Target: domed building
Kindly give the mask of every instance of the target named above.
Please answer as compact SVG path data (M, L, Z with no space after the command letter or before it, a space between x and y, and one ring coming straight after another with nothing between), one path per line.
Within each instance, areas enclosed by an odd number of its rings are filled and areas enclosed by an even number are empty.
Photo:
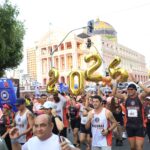
M100 35L103 40L106 40L115 41L116 43L117 39L117 33L113 26L108 23L104 21L100 21L98 18L96 21L91 21L93 25L93 29L92 33L88 33L88 26L85 30L84 29L82 33L78 34L78 38L79 37L83 39L91 37L95 35Z
M117 36L117 33L113 27L113 26L106 22L102 21L101 22L98 18L97 21L94 22L94 34L108 35Z

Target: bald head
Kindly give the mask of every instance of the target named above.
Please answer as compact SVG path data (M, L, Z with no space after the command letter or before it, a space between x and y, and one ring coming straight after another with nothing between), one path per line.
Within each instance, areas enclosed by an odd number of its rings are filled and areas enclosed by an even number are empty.
M52 123L51 122L51 117L47 114L42 114L40 115L35 118L35 122L44 122L48 124Z

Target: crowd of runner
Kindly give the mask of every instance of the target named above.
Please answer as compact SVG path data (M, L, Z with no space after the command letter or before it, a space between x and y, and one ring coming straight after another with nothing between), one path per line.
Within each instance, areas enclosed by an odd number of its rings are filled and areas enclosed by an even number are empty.
M97 84L97 92L85 92L80 95L76 96L67 93L41 94L39 98L32 95L27 95L23 98L18 98L15 104L18 111L14 113L11 105L7 104L2 105L0 112L0 150L39 150L41 149L46 150L50 149L55 150L80 150L82 146L86 147L86 150L112 150L112 140L114 137L116 146L120 146L120 150L124 143L123 144L124 139L128 138L131 150L143 150L144 141L146 134L150 144L150 88L145 87L141 82L135 80L135 79L131 74L131 81L135 83L129 84L127 88L123 90L117 89L120 78L119 77L113 81L112 89L104 92L100 91L100 85ZM70 131L73 135L73 139L72 144L68 138L68 134ZM137 91L137 84L141 88L141 92Z

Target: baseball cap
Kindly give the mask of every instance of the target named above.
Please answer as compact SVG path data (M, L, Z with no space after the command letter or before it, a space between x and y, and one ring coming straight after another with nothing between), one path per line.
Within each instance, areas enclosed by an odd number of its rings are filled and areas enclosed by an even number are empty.
M23 98L18 98L16 101L15 105L21 105L25 103L25 99Z
M147 96L145 99L145 100L150 101L150 96Z
M42 107L48 109L54 109L55 108L55 104L54 103L50 101L46 101L43 105Z
M137 90L137 88L135 84L132 83L128 85L127 89L129 88L133 88L131 89Z

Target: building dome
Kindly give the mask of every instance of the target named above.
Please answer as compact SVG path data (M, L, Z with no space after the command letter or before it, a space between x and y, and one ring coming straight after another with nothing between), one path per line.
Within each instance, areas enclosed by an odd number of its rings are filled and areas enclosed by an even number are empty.
M113 27L113 26L106 22L102 21L101 22L98 18L94 23L94 29L96 34L104 34L116 36L117 33Z

